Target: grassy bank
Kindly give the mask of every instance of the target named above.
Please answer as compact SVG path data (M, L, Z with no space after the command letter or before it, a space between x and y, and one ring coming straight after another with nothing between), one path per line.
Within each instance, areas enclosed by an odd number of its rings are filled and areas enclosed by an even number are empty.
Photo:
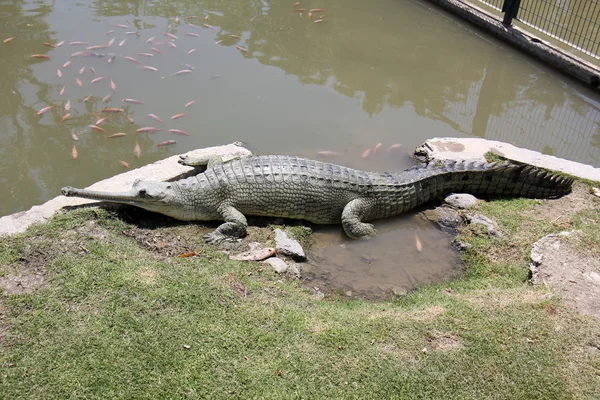
M469 227L461 233L461 239L474 245L464 254L468 266L462 279L448 283L426 286L406 295L383 302L352 301L315 295L294 278L280 276L256 263L230 261L226 255L202 244L197 225L173 225L147 231L110 212L98 209L84 209L57 216L48 224L37 226L20 236L0 239L0 276L7 280L15 276L32 276L34 290L18 290L0 297L0 398L269 398L446 398L596 398L600 384L600 341L598 321L569 311L547 289L527 286L527 254L535 238L568 225L587 231L587 248L598 244L594 231L600 222L600 214L589 207L552 222L535 214L545 203L528 200L484 202L480 211L497 219L505 236L493 239ZM197 257L181 258L175 255L201 250Z

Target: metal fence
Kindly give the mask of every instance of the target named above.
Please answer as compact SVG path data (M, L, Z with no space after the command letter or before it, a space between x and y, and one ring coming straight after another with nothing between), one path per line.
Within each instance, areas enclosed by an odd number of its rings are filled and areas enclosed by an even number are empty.
M576 49L581 52L600 60L600 0L474 0L504 13L504 25L510 25L514 19Z

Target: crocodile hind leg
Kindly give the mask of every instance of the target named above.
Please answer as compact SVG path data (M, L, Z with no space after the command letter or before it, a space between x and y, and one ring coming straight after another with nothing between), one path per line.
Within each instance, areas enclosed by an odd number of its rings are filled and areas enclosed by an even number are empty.
M367 239L377 234L377 232L373 225L361 221L369 212L372 206L372 202L365 199L354 199L345 206L342 213L342 225L347 235L353 239Z
M210 244L217 244L229 240L234 240L242 237L246 235L247 225L247 221L244 215L238 210L232 206L221 206L218 210L225 222L219 226L216 230L203 236L206 242Z

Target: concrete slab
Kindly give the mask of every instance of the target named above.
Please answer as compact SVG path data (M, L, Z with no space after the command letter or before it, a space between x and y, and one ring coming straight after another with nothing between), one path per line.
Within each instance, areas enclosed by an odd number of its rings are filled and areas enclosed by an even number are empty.
M507 143L477 138L434 138L428 140L416 149L414 154L418 160L425 162L435 160L443 161L448 160L454 160L473 159L484 160L484 154L490 151L502 157L519 162L537 166L543 168L558 171L581 178L600 182L600 168L544 154L512 145Z
M179 154L139 168L129 171L96 183L86 188L93 190L128 190L136 179L160 181L174 181L188 176L193 172L194 168L178 164ZM33 207L29 210L6 216L0 218L0 236L8 235L23 232L33 223L45 221L64 207L95 203L99 201L77 198L68 198L61 195L41 205ZM220 155L226 160L239 156L246 156L251 155L250 151L235 144L212 147L194 150L184 154L193 157L198 157L210 154ZM64 186L69 186L67 181Z

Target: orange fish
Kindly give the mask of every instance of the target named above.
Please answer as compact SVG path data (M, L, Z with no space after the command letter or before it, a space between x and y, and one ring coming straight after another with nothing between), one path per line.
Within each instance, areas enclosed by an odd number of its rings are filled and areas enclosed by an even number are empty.
M64 43L64 41L62 41L58 43L55 45L55 47L59 47L63 45Z
M312 12L309 11L307 14L309 20L312 19Z
M86 50L94 50L108 48L108 46L106 45L94 45L86 48Z
M154 41L155 40L155 36L154 36L150 38L146 41L146 43L150 43Z
M236 50L237 49L245 53L248 53L248 50L240 46L236 46Z
M305 8L298 8L300 9L295 9L294 12L303 12L308 10Z
M64 121L70 118L71 114L69 113L65 114L61 119L61 123L64 123Z
M167 36L171 38L172 39L176 40L179 38L175 35L170 33L165 33L165 36Z
M139 100L128 98L121 100L124 102L134 104L145 104Z
M129 169L130 168L131 168L129 164L127 162L120 160L119 159L119 163L124 167Z
M158 122L163 123L164 123L159 117L153 114L148 114L148 116Z
M178 71L170 75L173 76L186 74L192 72L192 70L190 69L185 69Z
M70 100L68 100L66 104L64 106L65 111L69 111L71 106L70 104Z
M112 95L113 94L109 94L105 96L102 100L102 103L103 101L105 103L109 101Z
M79 75L81 75L85 72L86 66L83 66L79 71Z
M104 35L106 36L110 34L115 32L115 30L111 30L107 31Z
M373 150L372 148L369 148L365 150L362 154L362 158L365 159L367 158L372 154Z
M60 79L62 77L62 73L60 69L57 68L57 75Z
M63 96L61 95L63 95L65 91L65 87L63 86L59 93L59 95Z
M299 5L301 3L299 2L295 2L292 6L294 7Z
M195 103L196 103L196 100L193 100L189 102L184 105L185 108L188 108L189 107Z
M75 144L73 144L72 148L72 152L71 154L73 159L77 159L78 158L78 154Z
M70 42L69 45L86 45L86 46L90 44L86 42L77 41L73 41L75 42Z
M124 40L119 43L118 46L121 47L125 44L126 40L125 38Z
M324 19L320 18L322 19L315 20L314 23L319 23L324 22Z
M315 9L310 9L309 11L314 13L315 12L324 12L327 10L319 8L313 8Z
M172 145L176 143L178 143L174 140L168 140L157 144L156 146L158 147Z
M43 54L34 54L30 57L34 58L43 59L48 59L51 58L47 55Z
M90 83L95 83L107 78L109 77L106 76L100 76L102 77L98 77L91 80Z
M108 47L110 47L114 44L115 40L115 37L113 37L107 44Z
M325 157L336 157L340 155L340 153L333 151L321 151L317 152L317 155Z
M140 62L134 58L133 57L125 56L124 58L128 60L137 64L140 64Z
M126 133L118 132L120 133L115 133L108 136L108 138L116 138L126 136Z
M99 119L95 122L96 127L97 126L98 126L105 122L107 119L107 117L104 117Z
M377 143L377 144L374 149L373 152L373 154L376 154L378 150L382 147L382 143Z
M241 39L241 37L237 35L229 35L230 38Z
M174 115L170 118L173 120L181 118L186 116L189 114L181 113L179 114Z
M109 113L117 113L125 111L123 110L125 109L115 108L105 108L100 112Z
M3 43L7 43L11 42L17 38L17 36L13 36L15 37L10 37L3 40Z
M89 125L90 128L98 131L103 133L107 133L104 129L98 126L94 125Z
M56 106L48 106L46 107L45 107L41 109L37 112L37 115L41 115L49 111L55 107Z
M80 87L84 86L83 85L82 81L78 78L75 79L77 85Z
M134 123L136 122L128 115L126 117L129 122L133 124Z
M158 69L154 67L143 65L139 66L136 68L143 69L153 71L158 71Z
M112 79L110 81L110 86L112 90L116 90L116 85Z
M135 158L139 158L141 154L141 150L138 142L136 140L134 150L134 155L137 157Z
M196 33L189 32L185 32L187 33L184 33L184 35L189 36L196 37L200 37L200 35Z
M158 54L163 54L163 52L158 49L154 47L153 47L150 49Z
M169 132L180 135L187 136L191 136L190 134L184 131L177 129L169 129Z
M403 145L396 143L398 144L394 144L390 146L385 150L388 152L393 150L397 150L401 148L402 146Z
M415 244L417 251L421 252L422 250L422 245L417 233L415 233Z
M190 50L189 49L188 54L192 54L194 52L198 50L195 48Z
M161 131L164 129L153 127L144 127L136 130L136 132L145 133L151 133Z
M110 24L113 26L125 29L129 29L129 26L128 25L120 24Z
M68 61L63 64L63 68L67 68L70 64L71 65L72 62L70 61Z
M79 140L77 135L75 134L73 130L71 132L71 136L73 140L77 141Z
M168 45L174 48L175 48L177 47L175 43L171 41L167 42Z
M206 28L212 29L216 31L218 30L218 29L211 25L205 24L201 25Z

